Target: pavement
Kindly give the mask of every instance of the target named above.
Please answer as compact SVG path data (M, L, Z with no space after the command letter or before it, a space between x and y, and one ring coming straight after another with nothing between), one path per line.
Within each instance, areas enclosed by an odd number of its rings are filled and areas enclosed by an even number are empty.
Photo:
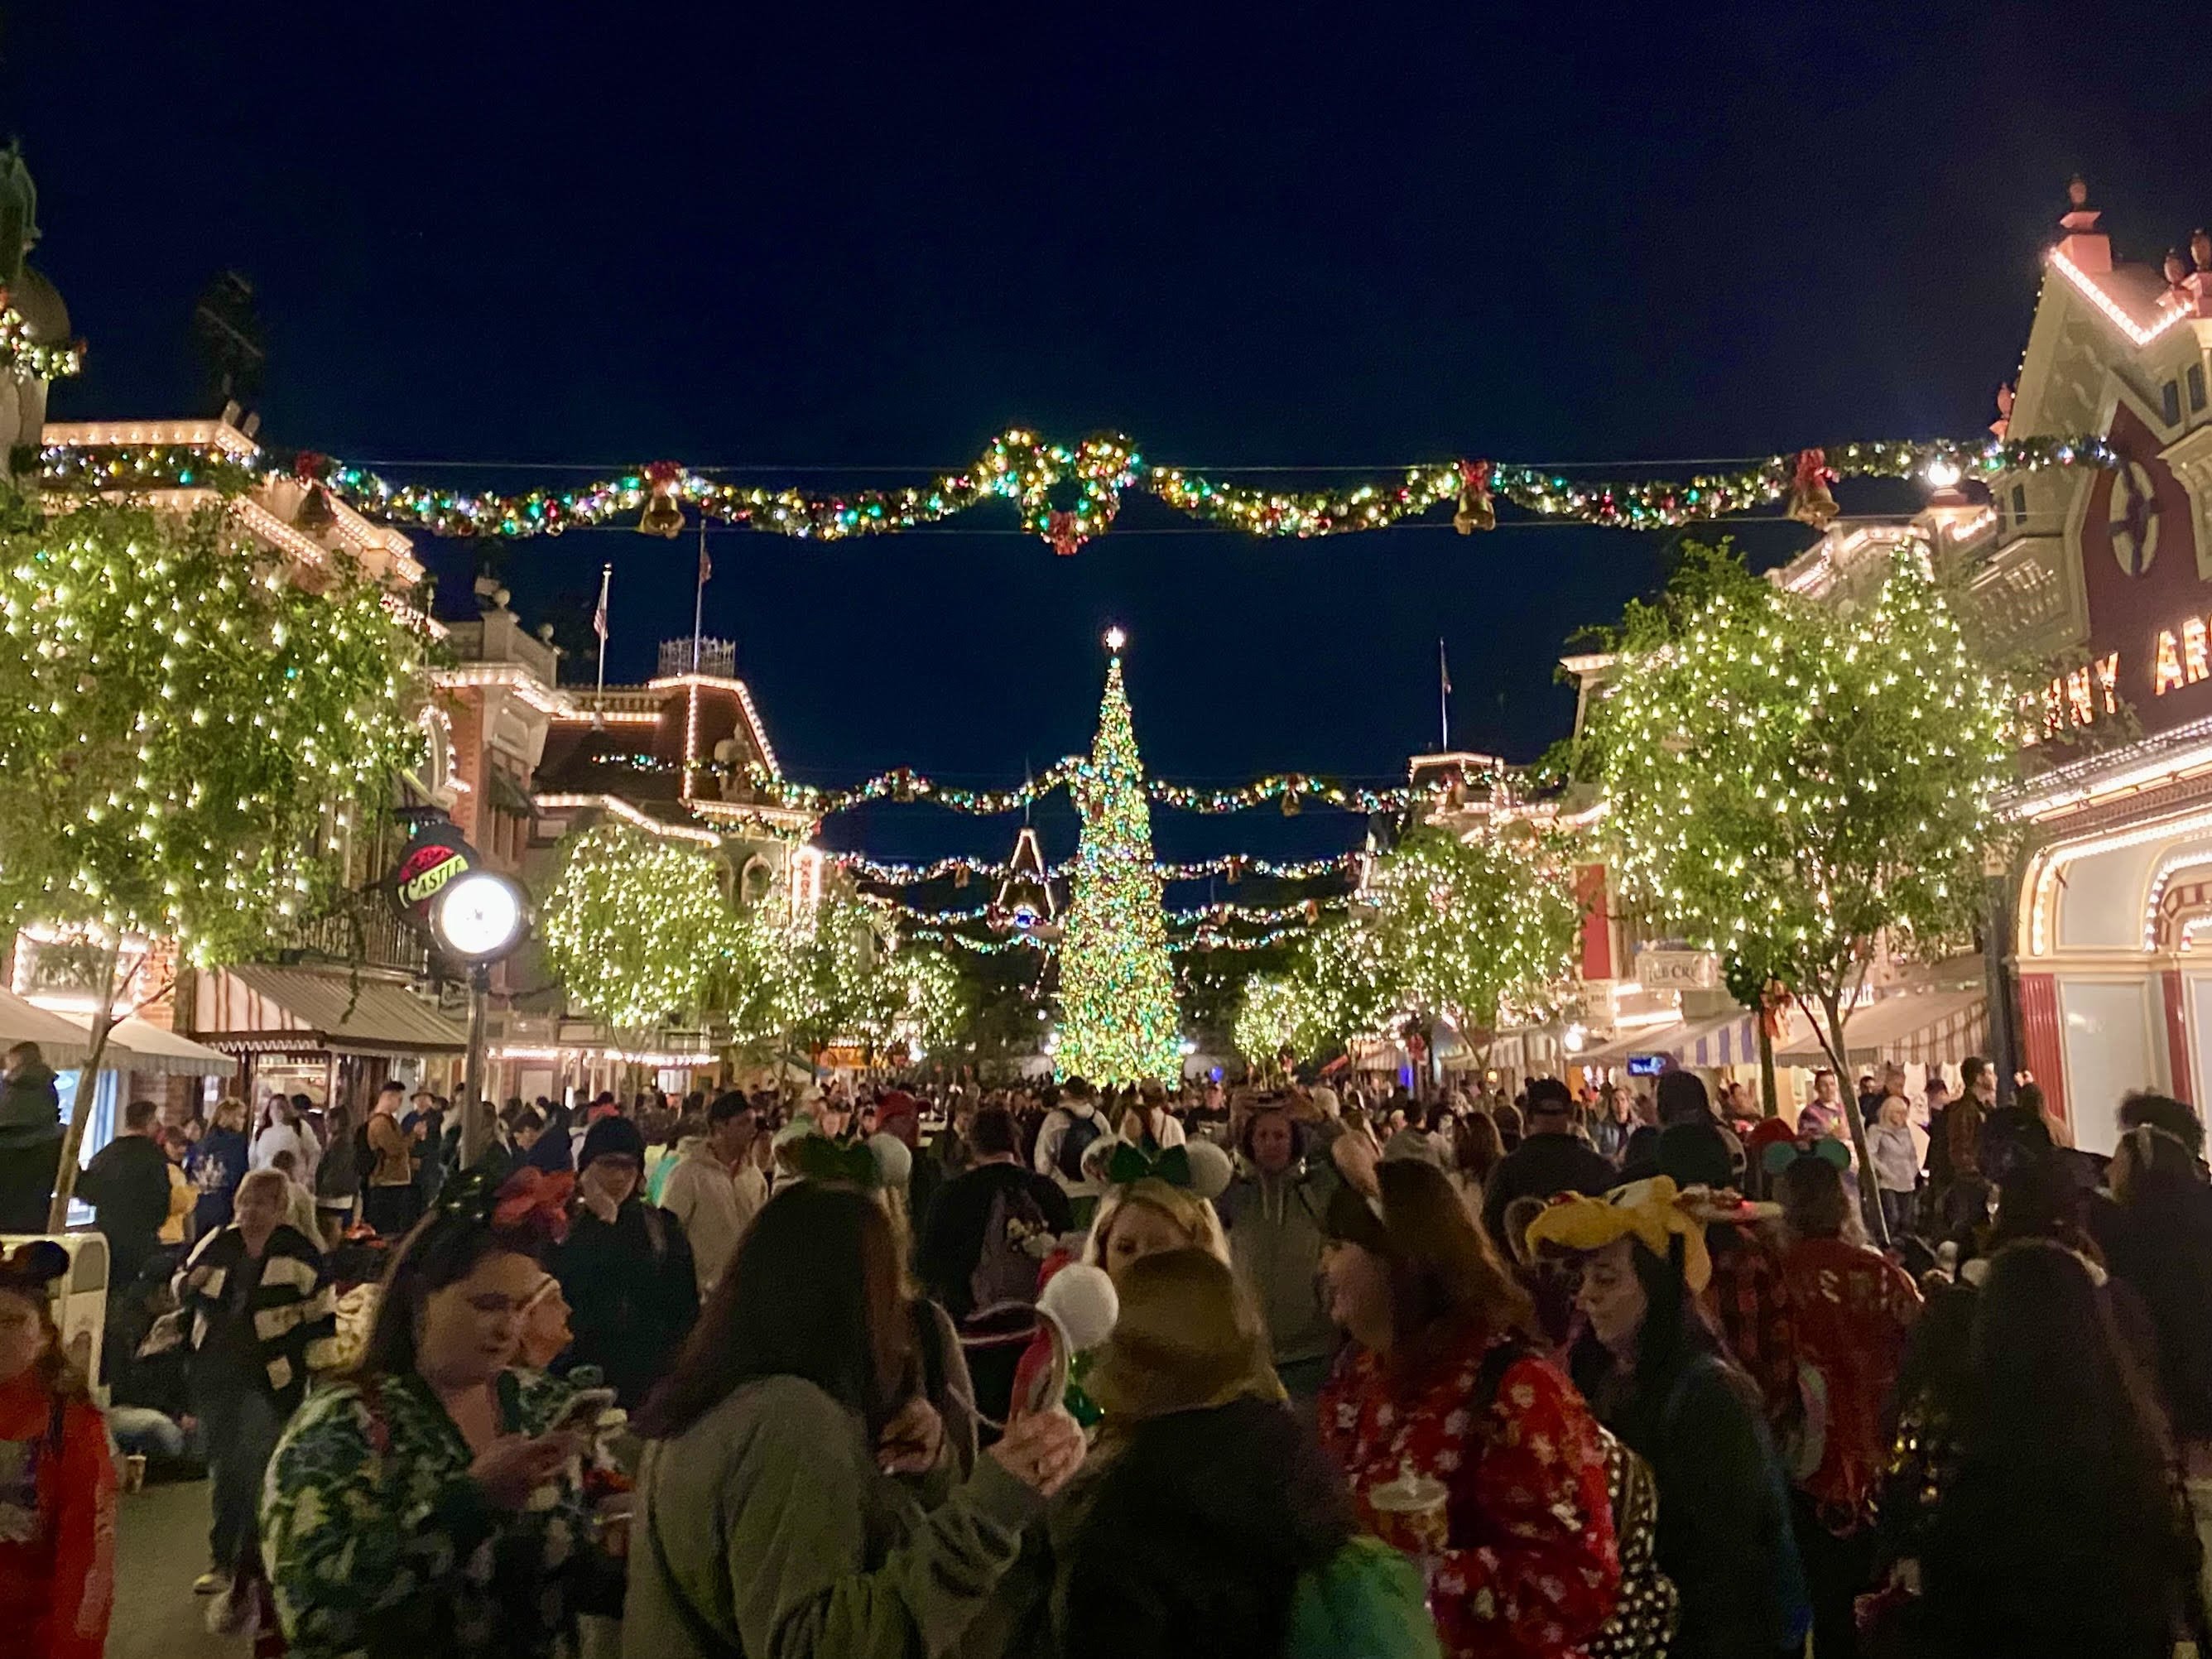
M155 1485L118 1498L117 1596L106 1652L107 1659L246 1659L251 1646L246 1638L218 1638L208 1635L204 1620L209 1599L192 1595L191 1583L206 1565L210 1501L206 1480Z

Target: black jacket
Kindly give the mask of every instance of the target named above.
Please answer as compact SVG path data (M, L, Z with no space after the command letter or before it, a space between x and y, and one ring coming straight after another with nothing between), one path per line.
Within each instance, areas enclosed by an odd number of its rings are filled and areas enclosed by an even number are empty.
M1515 1200L1526 1196L1549 1197L1560 1192L1601 1197L1622 1182L1622 1173L1585 1141L1571 1134L1547 1133L1529 1135L1495 1167L1486 1187L1482 1220L1487 1231L1511 1259L1512 1254L1504 1237L1504 1212Z
M698 1301L692 1254L679 1221L668 1212L634 1198L622 1205L612 1224L579 1207L552 1267L571 1311L572 1346L555 1366L563 1372L587 1364L599 1369L624 1408L635 1413L653 1385L672 1370L677 1352L697 1316Z
M986 1164L967 1170L940 1188L931 1205L915 1258L915 1273L927 1292L959 1322L973 1312L970 1284L984 1247L983 1233L994 1200L1003 1190L1019 1188L1033 1198L1047 1225L1056 1234L1066 1234L1073 1226L1068 1196L1057 1183L1017 1164Z
M95 1155L79 1177L76 1193L94 1208L96 1229L108 1240L112 1285L127 1284L149 1255L160 1248L159 1234L168 1216L171 1187L168 1159L157 1142L144 1134L119 1134Z

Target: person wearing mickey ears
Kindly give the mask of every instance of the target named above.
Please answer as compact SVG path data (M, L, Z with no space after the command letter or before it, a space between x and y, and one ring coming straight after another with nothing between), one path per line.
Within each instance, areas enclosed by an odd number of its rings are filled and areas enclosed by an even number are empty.
M113 1600L116 1480L106 1430L82 1376L69 1364L51 1313L52 1286L70 1270L67 1253L50 1240L21 1245L0 1261L0 1644L14 1659L97 1659L104 1652Z
M1706 1236L1707 1194L1683 1193L1664 1175L1621 1186L1605 1198L1562 1197L1539 1212L1525 1230L1530 1251L1569 1253L1580 1270L1576 1301L1583 1327L1567 1357L1570 1373L1602 1423L1651 1466L1659 1495L1656 1563L1679 1595L1680 1621L1667 1650L1673 1659L1769 1659L1801 1652L1812 1620L1792 1530L1785 1476L1765 1426L1759 1389L1733 1362L1698 1304L1712 1278Z
M1790 1297L1795 1346L1801 1371L1809 1373L1825 1414L1825 1432L1807 1441L1796 1470L1793 1505L1798 1542L1814 1611L1814 1654L1820 1659L1856 1653L1856 1598L1871 1587L1876 1546L1873 1525L1877 1490L1891 1446L1884 1418L1923 1300L1909 1274L1869 1243L1848 1171L1850 1154L1840 1141L1824 1138L1810 1144L1771 1145L1763 1157L1784 1216L1783 1271Z

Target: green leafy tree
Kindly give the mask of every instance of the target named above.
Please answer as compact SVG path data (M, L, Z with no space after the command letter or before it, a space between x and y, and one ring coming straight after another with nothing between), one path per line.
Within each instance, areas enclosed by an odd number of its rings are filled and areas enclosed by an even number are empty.
M1983 854L1999 831L1993 801L2012 769L2005 689L1977 663L1919 544L1901 547L1879 595L1850 615L1753 579L1729 548L1695 548L1660 603L1631 605L1619 633L1615 678L1590 715L1586 748L1607 804L1603 829L1624 900L1697 946L1716 951L1745 984L1774 980L1817 1012L1820 1039L1843 1073L1847 1022L1883 935L1896 950L1934 953L1967 936L1977 917ZM1863 1123L1849 1090L1844 1098L1870 1215L1879 1223Z
M420 740L406 714L417 688L420 647L351 562L335 557L308 592L279 559L246 537L221 503L181 516L100 495L44 506L0 490L0 927L40 921L85 930L102 948L87 1076L97 1076L112 1024L124 935L173 939L185 961L208 966L268 951L339 902L352 830L379 808ZM83 1088L64 1141L52 1216L64 1222L94 1090Z
M547 962L574 1003L622 1032L634 1035L703 1012L718 975L726 984L737 958L738 929L714 863L704 850L610 819L579 832L569 840L558 874L541 908L540 927Z
M1374 926L1403 1001L1427 1020L1447 1019L1469 1037L1497 1030L1509 1006L1516 1012L1534 1012L1572 970L1581 910L1574 895L1571 866L1560 849L1533 834L1510 829L1464 838L1435 826L1416 828L1377 863L1373 885L1380 905Z
M1176 1079L1181 1073L1181 1030L1167 947L1160 877L1153 868L1148 803L1118 656L1111 659L1092 754L1078 769L1073 787L1083 822L1060 954L1059 1039L1054 1057L1059 1074L1112 1084Z

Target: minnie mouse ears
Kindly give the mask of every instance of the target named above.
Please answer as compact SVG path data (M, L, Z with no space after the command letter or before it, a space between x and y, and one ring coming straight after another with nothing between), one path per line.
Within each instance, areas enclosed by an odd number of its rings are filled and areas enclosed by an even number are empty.
M51 1240L37 1240L23 1243L0 1261L0 1288L29 1291L43 1296L46 1286L69 1272L70 1260L65 1249Z
M1840 1140L1826 1137L1807 1147L1795 1141L1778 1141L1766 1146L1762 1158L1762 1166L1768 1176L1778 1176L1801 1158L1814 1158L1826 1163L1839 1172L1849 1169L1851 1154Z

